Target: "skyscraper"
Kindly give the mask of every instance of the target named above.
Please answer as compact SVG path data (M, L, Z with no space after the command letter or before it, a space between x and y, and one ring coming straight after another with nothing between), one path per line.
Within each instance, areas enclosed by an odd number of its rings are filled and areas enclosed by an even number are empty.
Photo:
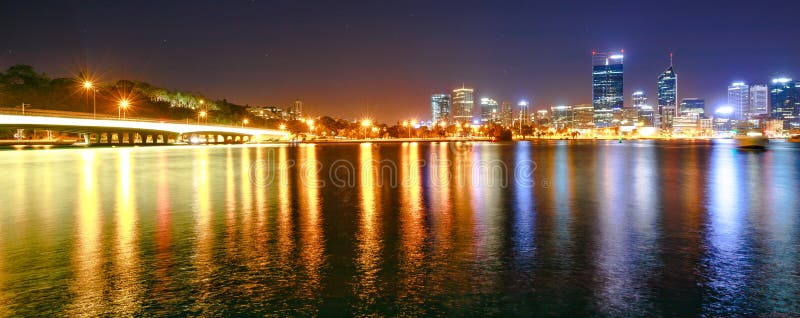
M288 114L290 119L292 120L296 120L302 117L303 109L303 104L301 100L300 99L296 99L289 108Z
M562 105L560 106L551 106L551 123L554 128L558 130L570 129L573 128L574 120L574 112L571 106Z
M614 111L621 111L624 99L623 92L623 50L619 52L592 52L593 62L592 83L593 87L592 102L594 110L594 122L596 128L602 128L611 127Z
M800 81L794 81L788 78L778 78L772 80L770 87L770 96L771 104L770 117L773 119L779 119L784 120L784 129L800 128L800 99Z
M574 120L573 128L578 129L589 129L594 127L593 116L594 113L592 105L588 104L580 104L572 107Z
M746 119L751 119L756 118L760 116L768 114L769 94L769 90L767 85L760 84L750 85L749 91L749 95L750 99L748 112L744 115Z
M743 82L733 82L728 88L728 106L732 108L733 112L731 118L736 120L743 119L745 114L747 113L750 107L750 99L749 94L750 90L748 85Z
M482 124L494 123L498 123L500 118L499 107L498 103L494 99L485 97L481 98L480 105L480 120Z
M501 105L501 119L502 125L506 126L508 127L512 125L513 121L513 110L512 106L510 102L504 101Z
M698 98L682 98L680 105L680 116L692 116L701 117L705 112L705 100Z
M643 91L637 91L632 94L632 104L634 108L640 109L642 105L646 105L647 101L647 98Z
M670 63L667 69L658 76L657 87L658 85L658 112L661 118L661 129L668 129L672 128L672 118L676 116L679 111L677 103L677 74L674 72L672 60L672 54L670 54Z
M655 117L654 111L652 106L647 104L647 97L643 91L637 91L632 94L633 107L637 110L637 125L642 126L650 127L654 127L655 123Z
M529 113L529 105L527 101L526 100L522 100L518 102L519 112L519 124L522 125L528 125L530 120Z
M450 96L446 94L432 94L431 97L431 102L432 122L435 123L442 121L447 121L450 114Z
M472 113L474 105L473 89L463 87L452 91L452 115L454 121L465 123L472 123Z

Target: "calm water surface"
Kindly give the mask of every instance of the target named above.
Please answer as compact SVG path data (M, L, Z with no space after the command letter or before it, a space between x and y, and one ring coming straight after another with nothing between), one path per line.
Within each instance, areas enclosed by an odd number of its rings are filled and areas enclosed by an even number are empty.
M442 143L322 145L259 147L174 147L0 151L0 316L103 315L335 315L503 315L697 316L785 314L800 315L800 147L775 141L766 152L738 151L728 142L664 143L647 141L580 143L558 142L534 143Z

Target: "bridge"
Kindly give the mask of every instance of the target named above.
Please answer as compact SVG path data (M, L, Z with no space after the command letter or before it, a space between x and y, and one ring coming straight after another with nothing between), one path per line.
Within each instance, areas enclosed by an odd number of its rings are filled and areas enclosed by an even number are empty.
M289 133L281 130L249 128L234 126L206 125L137 119L97 118L90 114L50 111L28 112L24 114L18 112L9 114L0 110L0 129L23 129L55 131L79 134L86 145L132 145L189 143L196 144L228 144L286 139Z

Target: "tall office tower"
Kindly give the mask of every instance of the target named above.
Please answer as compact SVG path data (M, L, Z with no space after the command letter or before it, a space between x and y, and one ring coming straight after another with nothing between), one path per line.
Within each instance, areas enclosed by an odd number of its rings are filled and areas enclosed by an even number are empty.
M757 118L760 116L768 114L769 96L769 90L767 85L761 84L750 85L749 91L749 95L750 99L748 112L745 115L745 119L751 119Z
M538 110L533 117L534 117L534 121L535 125L541 129L544 127L550 127L551 118L547 110Z
M517 103L519 110L519 124L522 125L528 125L529 123L530 118L529 111L529 105L527 101L526 100L522 100Z
M288 114L290 119L292 120L296 120L302 117L303 107L302 101L300 99L296 99L289 108L289 110Z
M554 128L558 130L572 129L574 125L574 112L572 106L567 106L564 105L560 106L551 106L551 123Z
M691 116L702 117L705 112L705 100L698 98L682 98L680 105L680 116Z
M780 119L784 121L784 129L800 128L800 99L800 81L794 81L788 78L778 78L772 80L770 87L770 98L771 102L770 117L773 119Z
M592 105L588 104L580 104L572 107L574 120L573 123L573 128L578 129L589 129L594 127L593 117L594 111Z
M431 105L432 123L436 123L442 121L447 121L450 114L450 96L447 94L431 94Z
M499 109L499 104L494 99L485 97L480 99L480 118L481 124L497 123L500 116Z
M474 105L474 98L473 96L474 90L470 88L465 88L462 84L462 88L453 90L452 95L452 120L462 123L472 123L472 113Z
M503 126L510 127L513 123L513 110L512 106L510 102L504 101L501 105L501 123Z
M647 103L647 98L643 91L637 91L632 94L632 104L634 108L640 109L642 105L646 105Z
M632 94L632 98L633 106L636 110L636 117L637 125L649 127L653 127L657 124L661 123L656 121L661 117L655 115L652 106L647 104L648 99L643 91L637 91Z
M680 111L677 104L677 83L677 74L674 72L672 60L672 55L670 52L670 63L667 69L658 76L657 87L658 85L658 112L661 118L661 129L672 129L672 118L676 116Z
M624 100L623 91L623 62L624 58L622 49L618 52L592 52L592 62L593 66L592 77L592 103L594 110L594 123L596 128L602 128L611 127L614 111L618 112L622 109Z
M728 106L732 108L733 112L731 119L738 120L743 119L745 114L748 112L750 103L749 91L749 86L742 82L733 82L728 88Z

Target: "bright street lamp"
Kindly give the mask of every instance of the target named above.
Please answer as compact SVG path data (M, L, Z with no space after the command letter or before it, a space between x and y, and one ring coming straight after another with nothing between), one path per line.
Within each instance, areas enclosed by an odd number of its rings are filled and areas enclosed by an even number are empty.
M88 102L88 94L89 90L91 90L93 94L93 118L96 118L96 88L95 90L93 84L90 80L85 80L83 83L83 87L87 92L87 104Z
M249 124L249 120L245 118L246 119L243 119L242 123L243 127L242 125L243 129L245 125L248 125Z
M198 125L200 125L200 122L201 118L205 118L207 116L207 112L203 110L203 111L198 112Z
M124 98L120 100L118 104L118 119L122 118L123 111L124 111L126 115L127 108L131 105L129 105L129 101L125 98Z
M372 124L371 120L367 119L363 119L361 123L361 126L364 127L364 139L367 139L367 127L371 126Z

